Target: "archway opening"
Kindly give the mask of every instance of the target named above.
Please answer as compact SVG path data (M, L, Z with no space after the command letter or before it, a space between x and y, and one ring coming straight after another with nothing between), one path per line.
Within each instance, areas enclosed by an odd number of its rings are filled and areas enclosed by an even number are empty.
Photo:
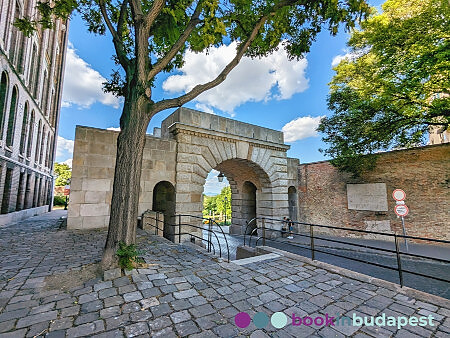
M243 159L230 159L219 163L214 169L215 176L208 175L204 188L204 195L207 195L208 190L212 184L217 184L218 178L222 175L228 179L231 196L231 203L229 197L226 205L230 207L231 217L231 223L229 229L230 234L242 234L251 232L257 226L257 222L253 221L248 225L250 221L256 217L272 217L272 187L267 173L258 165L251 161ZM204 202L210 200L204 197ZM221 199L217 204L224 201ZM227 220L229 219L227 213Z
M175 227L171 226L174 224L175 206L175 189L173 185L169 182L165 181L161 181L154 186L153 193L153 211L159 212L163 213L164 217L164 225L163 236L169 240L174 241L175 231Z
M229 181L224 173L218 171L213 169L207 176L203 189L203 217L212 219L219 224L229 226L232 222L232 192Z
M288 189L288 202L289 214L289 218L294 221L298 221L298 216L297 199L298 199L297 195L297 191L295 187L291 185Z
M246 219L246 222L250 222L246 230L244 229L248 235L252 230L256 228L256 220L254 221L257 215L257 206L256 197L257 187L253 183L249 181L245 181L242 188L242 208L241 210L243 218Z

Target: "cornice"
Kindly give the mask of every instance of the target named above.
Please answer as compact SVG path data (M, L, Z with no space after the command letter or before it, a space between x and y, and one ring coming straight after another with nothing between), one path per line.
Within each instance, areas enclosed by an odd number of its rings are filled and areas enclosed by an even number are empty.
M273 150L278 151L285 152L291 147L288 145L267 141L259 140L242 136L230 134L214 130L210 130L181 123L177 122L169 126L169 132L174 135L181 134L194 136L198 136L204 138L211 139L233 143L240 142L238 141L249 143L251 146L260 148Z

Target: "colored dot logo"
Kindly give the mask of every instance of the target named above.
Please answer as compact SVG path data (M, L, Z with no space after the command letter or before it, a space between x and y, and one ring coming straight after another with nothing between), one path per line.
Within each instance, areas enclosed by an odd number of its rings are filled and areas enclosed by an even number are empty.
M280 329L287 325L287 316L282 312L276 312L271 316L270 321L273 327ZM249 326L252 320L249 314L245 312L241 312L235 315L235 324L240 328L245 328ZM266 327L269 322L269 318L268 315L262 312L257 312L253 318L253 322L256 328L262 328Z

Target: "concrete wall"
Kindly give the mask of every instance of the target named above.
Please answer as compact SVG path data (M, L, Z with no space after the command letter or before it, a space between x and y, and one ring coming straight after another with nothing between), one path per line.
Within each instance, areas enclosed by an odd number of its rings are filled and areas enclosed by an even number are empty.
M116 144L118 132L87 127L77 126L76 129L70 199L68 215L68 229L79 229L102 228L108 226L109 220L116 152ZM148 134L144 150L139 209L139 214L152 207L152 191L154 186L161 181L175 182L175 155L176 143L172 140L154 138Z
M394 212L395 201L392 197L393 189L403 189L406 193L406 204L409 208L409 215L405 217L406 227L408 235L444 239L450 240L450 144L444 144L389 152L381 154L374 170L366 173L359 179L352 178L349 174L340 172L326 161L317 163L303 164L299 165L299 205L300 221L318 224L350 227L385 232L393 232L402 233L401 220ZM349 203L353 209L348 209L348 184L366 184L368 183L381 183L386 185L384 200L387 204L387 210L382 204L380 193L369 186L360 186L366 190L361 200L366 199L366 203ZM374 194L373 201L369 201L370 194Z

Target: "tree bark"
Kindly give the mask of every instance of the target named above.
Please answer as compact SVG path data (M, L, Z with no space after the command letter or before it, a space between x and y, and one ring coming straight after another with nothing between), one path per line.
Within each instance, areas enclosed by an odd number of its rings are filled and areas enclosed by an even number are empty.
M114 180L108 233L102 260L102 268L105 270L116 267L118 260L116 254L119 242L125 242L127 245L135 243L137 221L143 151L144 151L146 130L150 120L150 116L143 107L139 107L139 102L143 102L142 98L136 100L134 93L129 96L131 100L126 100L124 106L120 124L121 128L118 137Z

